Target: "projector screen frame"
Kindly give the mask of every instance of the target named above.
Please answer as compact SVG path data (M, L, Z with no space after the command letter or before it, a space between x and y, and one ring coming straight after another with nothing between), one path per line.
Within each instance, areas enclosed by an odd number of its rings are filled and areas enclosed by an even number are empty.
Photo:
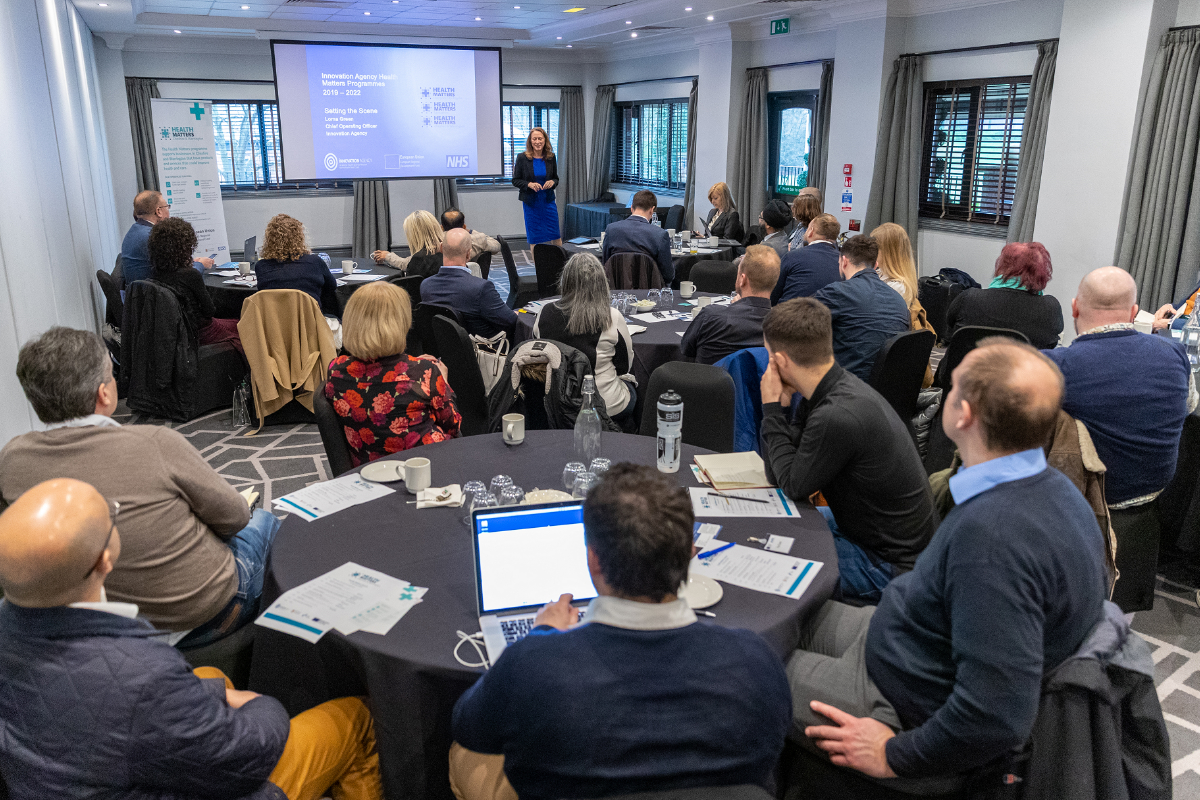
M458 175L424 176L369 176L349 178L351 180L424 180L494 178L503 179L504 150L503 123L503 48L498 46L478 47L463 45L439 45L353 42L341 41L319 41L284 39L269 39L272 64L272 85L275 91L277 107L279 102L279 91L275 44L390 48L485 51L495 52L497 56L500 100L500 139L498 143L500 172L466 176ZM276 109L279 122L279 157L283 180L288 181L287 173L282 114ZM319 181L323 179L298 178L293 180L302 182L312 180ZM347 180L348 178L334 178L333 180Z

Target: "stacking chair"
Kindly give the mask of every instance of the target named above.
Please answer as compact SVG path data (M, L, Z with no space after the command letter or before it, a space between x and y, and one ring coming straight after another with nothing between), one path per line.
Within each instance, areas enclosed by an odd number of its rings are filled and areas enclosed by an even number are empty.
M668 209L664 218L663 228L678 231L683 228L685 206L679 205L673 205Z
M448 307L429 303L423 303L413 308L413 328L416 332L420 342L421 353L439 358L441 354L433 332L432 322L435 317L440 316L450 317L461 325L462 319L460 312Z
M415 308L421 301L420 286L424 279L424 276L418 275L408 275L404 276L396 276L388 279L389 282L394 284L405 290L409 295L412 307Z
M103 338L118 373L120 366L120 336L124 313L124 306L118 282L114 281L111 275L101 270L97 270L96 277L106 301L105 321L111 330L104 330ZM118 264L122 257L118 256Z
M539 299L555 296L559 293L558 286L560 277L567 259L567 254L562 247L551 244L535 244L532 248L537 284L537 291Z
M697 291L721 294L731 294L735 288L737 272L737 267L732 262L709 260L695 262L688 277L695 285Z
M877 355L868 381L869 385L886 399L912 433L911 421L916 412L917 399L936 337L932 331L922 329L898 334L885 341Z
M733 380L724 369L714 366L683 362L669 362L655 369L651 376L646 391L639 434L646 436L657 436L657 402L660 394L672 389L682 397L684 405L682 435L683 443L722 453L734 452L734 416L735 392Z
M329 462L331 476L337 477L353 469L353 464L350 449L345 437L343 425L323 391L314 392L313 401L315 417L321 440Z
M199 667L214 667L221 670L238 689L244 689L248 684L256 625L249 623L233 633L207 645L179 650L192 669Z
M510 247L503 236L497 236L509 282L510 288L506 304L510 308L515 309L537 298L536 283L529 278L520 276L515 265Z
M761 225L753 225L748 228L746 238L743 243L744 246L748 247L759 243L764 237L765 233Z
M488 433L487 396L470 337L462 326L452 318L444 316L434 316L432 320L432 330L441 359L447 368L449 385L454 392L456 405L462 417L461 432L464 437Z
M477 256L474 260L480 269L482 278L486 280L489 276L492 257L492 252L484 251Z
M1127 509L1110 510L1111 525L1116 538L1116 567L1119 573L1119 577L1113 587L1112 600L1126 613L1151 609L1154 605L1156 577L1162 529L1159 510L1159 499Z
M612 255L604 265L604 271L611 290L657 289L664 286L657 264L650 256L640 253L617 253Z

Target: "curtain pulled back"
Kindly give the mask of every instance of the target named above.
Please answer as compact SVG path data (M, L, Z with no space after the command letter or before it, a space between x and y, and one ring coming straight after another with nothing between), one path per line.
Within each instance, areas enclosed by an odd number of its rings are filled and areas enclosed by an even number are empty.
M376 250L389 250L391 246L390 209L387 180L354 180L353 184L354 198L352 256L356 258L366 257Z
M608 189L610 173L611 125L612 108L615 96L615 85L602 85L597 87L594 109L593 126L588 167L586 200L598 199Z
M822 69L819 93L817 101L816 115L808 174L808 185L819 189L824 203L827 174L834 62L833 60L827 60L822 63Z
M138 192L150 189L159 190L152 113L150 100L160 98L157 79L128 77L125 81L132 136L133 140L135 174Z
M589 194L586 131L582 88L573 86L561 88L559 110L559 137L556 147L556 153L561 191L556 192L561 227L564 220L567 205L593 199Z
M923 58L919 56L906 56L896 59L884 95L879 124L870 195L865 219L864 232L868 233L883 222L894 222L905 229L916 252L918 211L921 176L921 159L923 147Z
M1022 130L1022 146L1007 237L1008 242L1030 242L1033 238L1054 79L1058 42L1052 41L1038 44L1038 57L1032 76L1029 99L1026 107Z
M731 183L735 202L747 232L757 222L758 216L766 204L768 188L767 174L768 170L767 90L768 80L766 68L746 69L746 90L743 97L735 160Z

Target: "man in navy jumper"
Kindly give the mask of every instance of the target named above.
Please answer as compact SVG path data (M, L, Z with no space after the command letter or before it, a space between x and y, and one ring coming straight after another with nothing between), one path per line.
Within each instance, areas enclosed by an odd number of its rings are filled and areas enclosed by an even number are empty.
M676 592L685 579L692 554L693 513L689 497L673 480L646 466L618 463L586 498L583 514L589 571L599 596L589 606L586 624L575 627L578 616L566 594L539 613L533 633L507 648L495 665L460 699L454 710L450 776L456 795L463 800L491 798L555 798L590 798L646 791L753 784L768 787L789 726L791 702L781 661L756 634L701 622Z
M991 338L967 355L953 374L953 387L946 401L943 428L960 450L964 466L949 482L956 503L911 572L890 581L877 608L853 608L833 601L823 606L802 637L801 648L788 663L797 728L836 763L878 778L916 778L962 772L989 762L1029 739L1037 713L1043 677L1076 651L1102 617L1106 590L1103 540L1091 508L1065 476L1046 465L1042 445L1053 431L1062 396L1062 379L1052 362L1027 345Z

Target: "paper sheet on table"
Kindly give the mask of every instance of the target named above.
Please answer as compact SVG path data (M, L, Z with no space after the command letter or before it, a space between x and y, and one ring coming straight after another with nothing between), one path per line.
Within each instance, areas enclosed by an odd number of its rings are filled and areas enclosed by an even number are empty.
M765 474L765 465L760 455L753 451L734 453L695 455L695 462L707 476L714 487L722 491L747 488L761 488L773 486Z
M603 246L598 243L593 243L587 244L578 245L581 249L594 250L600 249Z
M694 254L690 248L682 249L672 249L672 256L683 256L695 254L714 254L720 251L717 249L705 247L701 248L697 248Z
M386 277L382 275L366 274L357 272L350 275L344 275L341 280L345 282L367 282L379 280Z
M257 277L251 274L250 276L235 278L223 281L224 284L241 285L241 286L256 287L257 283Z
M735 544L732 548L705 559L694 557L689 566L689 573L703 575L722 582L761 592L776 594L795 599L803 595L823 565L822 563L764 551ZM709 548L714 549L723 545L722 541L714 539L707 544Z
M428 590L422 587L408 586L399 595L379 603L356 617L359 630L380 635L386 635L395 624L414 607L421 602L424 595Z
M653 312L637 314L631 314L630 317L635 320L646 323L654 323L670 321L687 320L691 319L689 314L675 311L653 311Z
M209 274L213 274L224 277L234 277L240 275L240 271L237 269L218 269Z
M732 302L728 296L721 297L707 298L711 300L710 305L728 305ZM684 300L683 303L685 304L694 306L699 304L700 298L694 298L692 299Z
M695 517L800 517L799 513L795 505L777 488L765 489L743 489L725 494L717 493L706 487L691 487L689 489Z
M640 325L627 325L627 328L630 334L633 335L644 332L648 329L644 326Z
M276 499L273 504L276 509L283 510L310 521L365 502L394 493L394 490L381 484L365 480L356 473L331 480L311 485Z
M708 523L694 522L693 546L702 550L711 548L707 547L719 533L722 527L721 525L714 523Z

